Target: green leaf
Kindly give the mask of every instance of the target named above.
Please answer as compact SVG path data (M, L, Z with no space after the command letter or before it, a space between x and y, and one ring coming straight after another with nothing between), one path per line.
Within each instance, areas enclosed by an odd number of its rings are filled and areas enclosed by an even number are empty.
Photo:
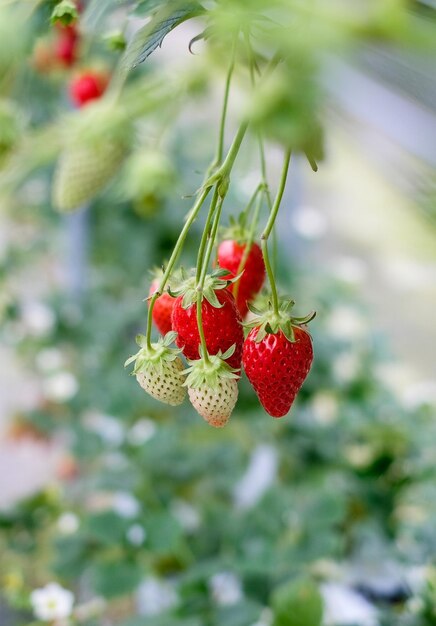
M87 520L86 529L91 537L105 544L111 545L122 541L128 528L128 522L112 511L106 511L90 516Z
M323 613L323 605L321 596L317 587L310 579L301 578L284 584L275 591L272 598L272 605L274 616L273 626L320 626Z
M177 549L178 544L182 534L181 528L174 518L166 514L153 514L148 517L146 526L147 532L147 542L154 553L161 554L168 554Z
M152 19L136 33L126 49L121 65L123 70L130 70L146 60L156 48L160 47L166 35L183 22L193 17L202 13L202 9L197 2L192 2L186 3L173 0L157 10Z
M70 0L63 0L57 4L53 10L51 17L51 23L60 23L64 25L69 25L76 21L78 17L78 12L76 4Z
M121 561L108 561L96 563L91 567L90 576L95 592L109 598L130 593L135 590L141 580L142 575L142 571L138 564L133 561L125 560Z

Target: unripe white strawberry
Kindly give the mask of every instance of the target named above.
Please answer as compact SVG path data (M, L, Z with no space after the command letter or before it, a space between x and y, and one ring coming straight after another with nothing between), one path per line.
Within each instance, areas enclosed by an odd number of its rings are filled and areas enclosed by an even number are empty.
M235 406L238 396L238 388L236 380L232 380L227 378L220 378L217 382L215 387L211 387L206 383L195 388L189 388L188 393L190 401L199 414L212 426L219 428L226 425Z
M132 130L130 121L125 119L125 113L112 105L102 100L92 102L75 114L68 122L63 141L63 148L58 161L54 177L53 190L53 205L62 212L68 212L78 208L98 194L109 182L116 173L128 151L131 140Z
M133 373L141 387L150 395L157 400L173 406L181 405L186 395L186 391L183 385L183 363L179 356L180 350L169 347L175 338L175 333L169 332L164 338L160 338L158 342L152 343L151 347L147 347L146 337L142 335L137 336L136 341L141 348L137 354L127 359L125 365L135 362Z
M185 371L188 375L184 385L188 387L188 393L190 401L199 414L212 426L218 428L226 425L235 406L238 396L237 380L240 374L230 367L226 361L234 352L235 346L232 346L226 353L209 356L204 354L200 347L201 359L194 361L189 361L190 367Z

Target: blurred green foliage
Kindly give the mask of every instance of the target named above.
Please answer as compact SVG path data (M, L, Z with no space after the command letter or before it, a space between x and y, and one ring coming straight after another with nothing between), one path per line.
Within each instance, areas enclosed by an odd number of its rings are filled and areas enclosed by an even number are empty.
M379 372L387 361L383 341L370 327L358 295L326 274L310 275L287 258L279 263L281 283L306 309L316 303L319 314L313 330L316 359L293 414L278 422L265 415L244 379L241 384L240 401L228 427L223 432L210 429L186 406L176 411L151 401L121 367L138 331L143 330L148 288L147 269L168 257L189 206L189 196L202 184L198 171L212 159L215 133L208 122L177 123L179 108L191 99L205 106L231 57L236 29L243 33L235 47L239 62L236 75L241 93L241 113L268 138L321 159L324 121L322 94L316 78L326 53L344 54L364 40L434 47L427 22L414 14L406 2L306 2L293 0L217 2L213 3L90 1L82 18L89 45L86 59L102 58L123 86L115 111L136 124L134 151L115 184L101 194L86 214L89 257L81 278L85 292L77 293L63 271L60 279L45 283L41 303L53 320L44 332L36 333L26 323L27 294L18 287L27 268L63 263L75 268L77 248L66 254L64 239L75 223L54 213L50 205L51 165L60 152L64 133L84 121L83 113L67 111L66 73L38 74L28 60L36 37L48 34L51 7L42 1L22 19L23 3L14 2L0 14L0 47L1 93L22 116L26 130L22 136L11 123L0 129L0 150L7 158L0 178L5 190L4 211L20 232L0 259L2 338L42 382L41 405L19 417L45 436L66 444L77 464L71 477L0 514L0 545L4 595L11 605L28 608L28 591L54 577L76 592L80 602L100 594L109 601L105 619L124 626L319 626L323 607L319 585L354 566L364 568L368 554L376 553L371 563L376 569L385 561L395 561L399 571L421 570L425 583L419 588L401 588L387 599L367 580L358 581L361 588L371 588L383 625L429 626L435 623L436 600L432 559L436 551L434 438L436 434L433 407L420 404L410 409L383 382ZM126 76L125 71L144 57L172 28L195 12L203 14L195 24L206 41L205 52L178 76L152 60ZM112 12L124 8L140 19L155 11L152 23L131 41L122 57L105 44ZM344 307L363 323L362 335L342 337L332 331L332 318ZM244 195L238 182L253 165L251 139L227 204L240 208ZM74 378L78 391L48 393L59 374ZM275 53L284 60L265 82L258 82L257 73ZM153 600L141 600L141 586L151 577L164 586ZM192 236L182 259L189 265L198 245ZM251 91L251 72L257 86Z

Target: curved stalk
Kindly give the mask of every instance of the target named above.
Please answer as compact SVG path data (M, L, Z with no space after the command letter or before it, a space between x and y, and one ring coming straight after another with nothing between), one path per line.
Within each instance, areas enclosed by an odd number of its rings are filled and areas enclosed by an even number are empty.
M160 295L165 287L177 259L181 251L188 232L191 226L195 220L208 195L211 188L209 187L205 187L190 212L183 228L179 236L157 291L153 295L150 304L147 321L147 331L146 335L147 341L147 348L151 349L152 312L155 302Z
M278 315L279 310L278 295L273 271L270 263L268 249L268 240L276 219L283 195L285 189L291 155L291 151L289 148L285 155L280 181L276 196L270 213L269 218L261 237L261 244L264 261L271 288L273 309L275 314Z

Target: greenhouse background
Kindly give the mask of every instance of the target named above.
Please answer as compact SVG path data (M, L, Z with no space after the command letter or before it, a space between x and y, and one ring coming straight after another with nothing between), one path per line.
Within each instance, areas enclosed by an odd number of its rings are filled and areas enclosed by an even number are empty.
M314 308L318 314L310 324L315 356L312 368L289 415L276 421L263 410L245 376L240 381L238 403L226 428L213 429L187 403L175 408L150 399L122 365L135 348L135 334L145 331L151 270L167 262L215 150L224 86L226 53L211 36L196 40L208 25L203 13L171 29L150 57L130 71L121 97L138 113L130 153L146 157L139 185L131 156L119 165L109 185L74 213L57 211L52 198L53 171L61 149L58 138L76 114L68 85L80 68L100 67L113 76L131 51L131 41L152 12L179 9L182 3L140 2L84 2L78 17L85 44L73 68L44 67L35 52L57 35L49 16L70 0L31 2L9 1L0 6L0 568L0 625L179 626L426 626L436 625L436 362L434 352L436 340L436 7L430 2L380 2L377 27L366 24L366 3L353 2L354 31L314 3L315 41L299 42L302 60L316 58L317 110L322 118L324 146L314 173L303 150L295 150L271 248L279 288L294 299L299 316ZM254 131L240 149L223 209L223 224L247 205L260 176ZM259 2L196 3L230 21L238 11L258 11L264 20L302 9L298 0L274 0L269 18ZM227 151L246 108L249 79L237 73L231 92L224 143ZM282 139L274 135L264 144L271 192L278 187L283 155ZM181 258L186 268L194 265L203 226L203 216L193 226ZM311 106L311 93L295 96L277 115L293 120ZM154 92L175 85L177 76L191 76L191 84L152 109ZM60 609L45 618L38 608L38 590ZM125 22L123 36L115 29Z

